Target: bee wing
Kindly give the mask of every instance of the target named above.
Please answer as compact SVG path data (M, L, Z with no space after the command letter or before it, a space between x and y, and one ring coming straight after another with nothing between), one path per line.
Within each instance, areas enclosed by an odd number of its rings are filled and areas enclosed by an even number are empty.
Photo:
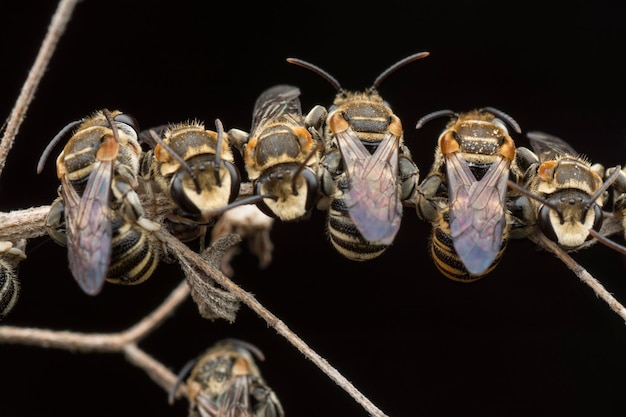
M299 88L288 85L276 85L264 91L257 99L254 106L251 132L255 132L262 123L266 123L283 114L302 114L301 105L299 98L300 94Z
M561 138L543 132L533 131L526 134L534 151L541 162L556 159L557 156L568 155L575 156L579 154L575 149Z
M78 195L66 177L62 177L62 196L65 206L66 229L69 267L75 279L85 293L92 295L98 294L103 286L110 262L111 250L112 229L109 215L110 192L114 161L99 161L90 176L82 197Z
M348 199L349 213L352 220L364 239L373 242L379 242L383 244L391 244L399 228L402 214L402 205L399 198L396 178L398 167L398 144L399 138L391 134L386 134L374 154L370 154L352 129L348 128L344 131L336 134L350 185L350 189Z
M500 158L490 167L481 180L477 181L465 161L457 153L448 155L446 165L449 189L450 213L450 230L455 249L467 270L473 274L481 274L485 272L495 259L501 247L506 219L505 214L505 201L510 161Z
M223 393L213 400L209 395L203 394L199 394L196 399L198 410L202 417L255 417L252 412L250 401L249 384L249 378L246 374L234 378L233 384Z

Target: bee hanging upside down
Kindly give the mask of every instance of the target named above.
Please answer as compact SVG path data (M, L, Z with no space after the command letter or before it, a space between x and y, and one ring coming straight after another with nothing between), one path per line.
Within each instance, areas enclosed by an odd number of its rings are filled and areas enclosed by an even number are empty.
M604 218L603 209L609 198L609 190L612 185L619 191L621 171L619 166L605 171L603 164L591 162L574 150L572 146L560 138L543 132L527 132L532 150L520 147L518 160L526 167L523 187L512 185L520 196L511 206L511 210L517 213L517 236L526 237L537 230L565 250L570 251L579 249L588 241L593 238L612 246L600 233Z
M284 417L284 411L278 398L272 389L266 384L256 363L255 359L264 360L263 354L254 345L235 339L225 339L218 342L206 351L197 359L188 363L179 374L179 379L171 391L170 402L173 402L173 396L183 378L189 373L186 383L189 402L189 417Z
M294 221L308 219L319 197L319 188L317 173L322 145L321 130L327 112L323 106L315 106L305 117L302 113L300 99L300 90L296 87L282 84L273 86L262 92L254 104L252 126L249 133L234 128L228 133L242 153L248 177L252 181L255 195L270 197L261 199L256 205L268 216L285 221Z
M86 294L95 295L100 292L105 281L129 285L138 284L151 276L159 262L160 248L153 232L160 227L143 216L143 208L135 190L138 185L139 162L142 151L137 139L137 123L132 117L119 111L111 111L104 109L78 121L70 123L55 136L42 155L37 169L40 174L48 155L57 143L71 132L71 136L57 159L57 175L61 182L59 190L60 197L54 201L46 220L50 236L58 243L67 247L69 267L76 281Z
M434 162L429 173L420 184L416 196L416 206L418 217L431 223L433 227L429 245L436 266L444 276L459 282L472 282L483 277L496 267L507 245L509 231L506 206L507 202L507 181L512 177L516 182L522 175L515 161L516 144L507 129L507 125L520 134L522 130L514 119L497 109L488 107L462 113L445 110L435 112L422 117L415 128L420 129L425 123L435 118L447 116L452 118L439 137Z
M327 230L332 244L338 252L350 260L363 261L378 257L392 244L399 229L403 212L403 203L413 197L419 177L419 171L404 143L402 123L386 101L379 95L377 88L389 74L408 63L429 56L428 51L412 55L394 64L378 76L371 87L364 91L354 92L344 90L336 79L313 64L289 57L288 61L311 70L326 79L337 91L333 104L328 110L323 136L325 147L318 174L322 191L328 201Z
M239 171L236 166L228 137L224 132L221 121L216 119L217 131L205 129L204 124L198 121L193 121L168 125L159 132L155 129L150 129L139 134L153 147L142 158L142 175L145 179L156 183L158 189L166 195L175 208L167 220L172 233L182 241L186 242L205 237L207 227L213 225L217 216L230 207L239 194L241 179Z

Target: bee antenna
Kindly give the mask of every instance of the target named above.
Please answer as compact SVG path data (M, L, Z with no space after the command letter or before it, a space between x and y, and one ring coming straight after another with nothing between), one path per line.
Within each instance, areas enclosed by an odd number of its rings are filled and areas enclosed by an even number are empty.
M184 169L190 176L194 182L198 194L202 191L197 177L191 168L184 159L169 146L154 130L150 129L150 134L152 138L155 142L166 150Z
M623 246L601 234L597 231L592 228L587 232L600 243L610 248L623 255L626 255L626 247Z
M516 183L510 180L507 180L507 185L512 189L520 193L521 194L533 199L539 202L559 214L559 217L561 217L561 212L556 206L546 199L530 191Z
M316 146L309 154L305 159L300 165L297 170L294 174L292 178L292 191L293 195L297 195L296 181L298 177L302 172L307 164L316 154L322 150L324 145L321 141Z
M60 131L54 137L47 146L43 152L39 160L37 167L37 173L40 174L43 170L45 163L51 152L61 139L63 138L72 130L84 120L78 120L68 124Z
M117 124L115 122L111 113L108 109L104 108L102 111L103 114L110 126L113 133L113 135L117 143L119 143L119 133L117 128Z
M416 125L416 129L418 129L422 128L424 124L431 120L444 116L453 116L458 117L458 113L448 109L444 109L446 110L441 110L430 113L426 115L419 119Z
M313 64L303 60L295 58L286 58L287 62L293 64L297 65L310 70L317 74L323 78L328 82L338 91L343 91L343 90L339 82L332 76L330 74L319 67Z
M223 125L220 119L216 119L215 123L217 131L217 141L215 157L214 166L214 174L216 183L218 187L221 187L220 171L221 149L224 134L224 130Z
M409 63L419 59L427 57L431 53L427 52L420 52L411 55L399 61L388 68L381 73L375 80L372 86L372 89L377 89L381 82L385 79L392 73L401 67Z
M502 111L496 108L492 107L485 107L480 109L482 111L486 111L491 113L501 118L507 122L518 134L521 134L521 128L517 121L513 117Z
M169 405L173 405L175 401L176 393L183 380L186 376L191 370L197 361L197 359L189 360L179 372L175 381L169 392L168 401Z

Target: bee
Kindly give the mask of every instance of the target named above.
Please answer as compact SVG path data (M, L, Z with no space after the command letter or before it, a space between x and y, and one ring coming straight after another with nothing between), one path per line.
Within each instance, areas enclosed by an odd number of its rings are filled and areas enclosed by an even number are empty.
M143 217L143 209L137 193L139 163L142 151L137 139L137 124L133 117L122 112L104 109L78 121L70 123L55 136L41 156L37 170L39 174L42 170L48 155L57 143L71 132L71 136L56 161L57 175L60 180L59 197L53 203L46 220L46 225L53 240L67 247L69 267L75 279L83 291L90 295L98 295L105 281L121 284L137 284L149 278L159 261L159 249L151 232L158 230L158 225Z
M497 266L508 242L507 197L507 182L511 176L517 183L522 174L515 161L516 147L506 125L519 134L521 130L517 122L510 116L495 108L487 107L467 112L459 113L449 110L436 111L421 118L415 127L419 129L427 122L438 117L447 116L452 117L438 139L433 165L419 186L415 204L418 217L431 223L433 227L429 244L431 253L437 267L444 276L459 282L471 282L482 278Z
M317 105L305 117L302 113L299 88L288 85L275 85L262 92L256 100L253 111L252 127L249 133L236 129L229 131L229 136L233 137L242 153L248 177L252 182L254 195L266 195L270 197L260 200L257 205L262 212L271 217L286 221L295 221L309 218L319 196L319 186L317 172L322 145L321 128L327 114L326 108Z
M217 132L205 128L201 121L192 121L165 126L159 134L155 128L148 131L153 149L146 152L142 159L143 173L144 177L150 178L175 206L175 210L167 219L174 235L186 242L205 236L207 227L214 223L214 217L234 202L239 193L241 181L240 173L234 162L234 156L220 120L216 120ZM141 136L145 137L146 133L142 132Z
M3 320L12 310L15 306L19 298L21 286L17 276L17 268L20 261L26 258L24 251L18 246L9 241L0 241L0 320Z
M175 393L181 381L191 369L186 381L189 404L189 417L284 417L284 411L279 399L271 388L266 383L254 359L265 360L261 350L250 344L237 339L223 339L207 350L196 360L190 362L182 370L171 394ZM169 402L174 400L172 395Z
M544 235L567 251L579 249L587 241L595 237L598 241L603 239L599 233L604 219L603 208L609 198L608 188L615 182L622 171L618 167L606 171L601 163L592 163L584 156L575 151L572 146L560 138L543 132L527 132L532 149L519 148L520 161L527 167L523 186L511 186L525 199L516 201L516 205L521 213L527 213L518 216L521 226L519 235L524 238L538 228ZM603 178L606 172L613 172L604 180ZM618 180L616 187L620 187Z
M318 172L321 189L326 198L321 201L327 204L327 231L332 244L338 252L348 259L356 261L366 261L380 256L392 243L399 229L403 212L403 202L409 200L415 191L419 177L419 170L413 161L409 150L404 144L402 123L386 101L380 96L377 90L381 82L390 74L403 65L429 55L427 51L409 56L391 66L377 77L371 87L357 92L344 90L336 79L318 67L298 59L288 58L288 62L310 69L328 81L337 91L333 104L328 110L323 137L325 148Z

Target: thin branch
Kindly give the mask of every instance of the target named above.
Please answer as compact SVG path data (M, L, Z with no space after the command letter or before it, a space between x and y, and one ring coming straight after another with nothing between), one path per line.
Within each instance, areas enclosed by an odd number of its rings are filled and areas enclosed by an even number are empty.
M541 247L549 251L559 258L565 265L577 275L579 279L593 290L599 298L605 301L608 306L624 320L626 321L626 310L623 305L612 296L603 286L600 282L596 279L584 268L579 264L565 251L561 247L539 232L531 236L530 239Z
M165 320L189 295L189 288L184 280L179 285L158 308L135 325L123 332L103 334L99 333L87 333L7 326L0 326L0 343L30 345L45 348L54 348L84 352L123 352L129 344L136 344L161 325Z
M213 279L219 284L233 294L262 318L282 336L286 339L330 378L345 391L373 416L384 417L387 416L379 409L349 381L286 326L281 320L266 309L249 293L240 288L220 271L207 262L198 254L192 251L180 241L168 233L160 230L160 237L177 256L188 259L199 267L205 274Z
M29 106L33 99L37 89L50 60L54 53L57 45L71 17L74 8L78 0L61 0L54 15L53 16L46 35L42 43L38 54L19 95L8 120L5 133L0 143L0 177L4 168L8 154L13 145L15 138L24 119Z
M5 326L0 326L0 343L15 343L89 352L117 352L127 349L129 344L135 344L158 326L175 307L188 295L190 290L186 282L182 282L160 308L134 326L124 332L109 334L89 334L66 331L61 331ZM380 410L349 381L294 333L279 319L260 304L253 296L236 285L220 271L165 230L160 230L159 237L177 257L187 260L196 265L208 276L239 299L262 318L281 335L285 338L368 411L371 416L385 417L386 415ZM0 230L5 233L5 221L9 227L21 227L13 223L13 219L17 217L21 226L33 231L32 236L38 236L45 233L45 216L49 207L43 206L36 208L14 212L10 215L0 215ZM146 371L153 379L161 373L150 367ZM166 382L162 381L158 385L168 386ZM137 359L138 364L146 363Z
M127 360L132 364L144 370L150 377L153 381L167 392L170 392L176 384L177 380L177 376L161 363L149 355L134 343L129 343L124 348L124 353ZM186 395L186 387L181 385L180 389L177 391L182 395Z

